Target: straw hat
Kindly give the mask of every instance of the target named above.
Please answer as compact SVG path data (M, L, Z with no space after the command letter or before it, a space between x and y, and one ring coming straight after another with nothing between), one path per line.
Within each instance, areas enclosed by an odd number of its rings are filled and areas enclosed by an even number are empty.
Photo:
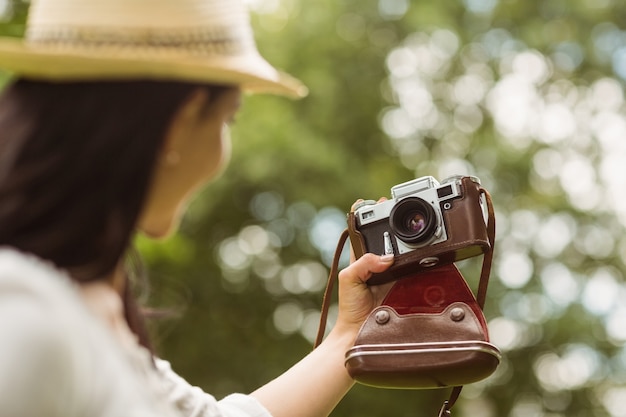
M24 77L51 80L135 79L141 78L205 82L240 85L245 91L270 93L302 98L308 90L301 82L275 69L258 53L253 36L248 11L239 0L31 0L25 39L0 38L0 67Z

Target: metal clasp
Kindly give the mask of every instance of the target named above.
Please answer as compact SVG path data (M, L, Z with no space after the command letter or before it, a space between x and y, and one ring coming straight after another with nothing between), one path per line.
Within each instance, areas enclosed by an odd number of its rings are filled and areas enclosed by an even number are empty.
M438 417L449 417L451 416L451 412L449 408L449 401L445 400L447 401L444 401L443 405L439 413Z

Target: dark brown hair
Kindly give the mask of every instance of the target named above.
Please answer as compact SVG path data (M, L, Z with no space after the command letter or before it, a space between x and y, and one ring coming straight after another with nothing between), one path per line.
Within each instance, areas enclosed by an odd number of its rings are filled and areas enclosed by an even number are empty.
M211 100L230 87L196 85L191 83L144 81L78 82L61 83L34 81L21 79L9 85L0 98L0 246L7 245L38 256L70 271L73 279L80 281L102 279L113 272L127 250L146 196L165 133L174 114L186 98L198 87L208 88ZM135 316L126 317L132 327L136 327ZM133 304L127 296L126 302Z

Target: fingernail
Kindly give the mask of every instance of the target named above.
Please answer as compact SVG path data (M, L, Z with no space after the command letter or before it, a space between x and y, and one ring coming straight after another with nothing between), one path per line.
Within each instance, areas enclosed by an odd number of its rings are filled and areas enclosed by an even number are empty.
M394 255L392 254L385 254L380 257L380 260L385 263L388 263L393 262L394 258Z

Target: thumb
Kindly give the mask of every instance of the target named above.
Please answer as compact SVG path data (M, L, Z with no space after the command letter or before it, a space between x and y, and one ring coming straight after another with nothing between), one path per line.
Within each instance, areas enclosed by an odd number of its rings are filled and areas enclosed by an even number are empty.
M375 255L371 253L367 253L344 269L339 274L339 279L343 281L348 281L361 284L366 282L375 273L379 273L384 271L392 265L394 261L394 255Z

